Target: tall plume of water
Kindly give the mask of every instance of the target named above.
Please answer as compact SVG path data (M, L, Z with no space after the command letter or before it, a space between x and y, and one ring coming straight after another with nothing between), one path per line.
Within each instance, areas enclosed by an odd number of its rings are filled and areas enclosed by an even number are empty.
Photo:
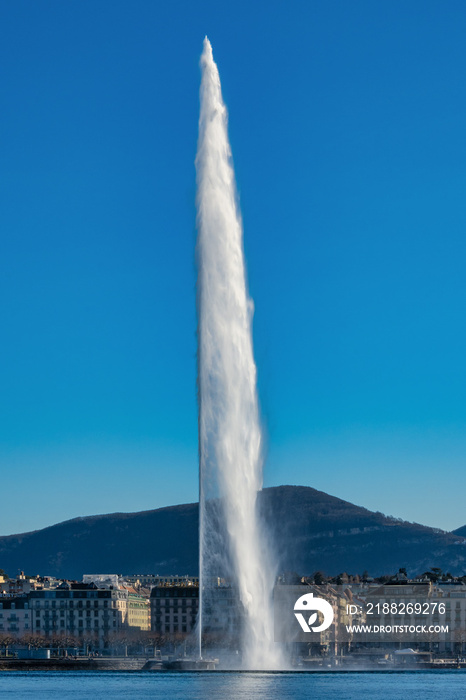
M196 159L197 181L197 261L199 437L200 480L200 600L199 647L207 615L216 605L217 579L227 579L239 593L243 666L247 668L278 668L280 658L273 641L272 592L276 573L257 509L257 495L262 487L262 438L260 425L252 342L252 322L253 304L247 293L242 227L227 129L227 111L222 99L220 79L210 43L206 36L201 60L202 78L201 85L198 151Z

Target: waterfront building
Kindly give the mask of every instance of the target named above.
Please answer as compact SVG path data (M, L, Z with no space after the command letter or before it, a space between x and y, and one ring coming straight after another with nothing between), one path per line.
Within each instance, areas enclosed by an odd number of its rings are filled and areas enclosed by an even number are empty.
M83 583L88 584L93 583L99 588L111 587L112 585L116 590L120 583L120 577L116 574L85 574L82 579Z
M136 628L142 631L151 631L151 611L149 598L137 592L133 587L122 585L120 589L127 591L128 596L127 601L127 607L126 626L129 628Z
M175 585L163 584L152 588L150 600L151 612L151 631L162 634L189 633L195 628L199 603L199 587L194 585Z
M23 571L15 578L10 578L3 583L2 590L12 596L20 596L28 593L32 590L34 590L39 586L37 577L29 577L25 576Z
M416 648L425 651L449 655L456 654L462 656L466 653L466 584L453 582L436 584L426 579L413 581L407 580L403 582L398 579L372 590L364 596L366 603L372 601L384 601L392 605L395 611L403 610L403 615L390 612L384 613L383 607L374 606L374 612L370 619L372 623L381 626L396 624L438 626L448 628L448 631L433 632L422 635L416 642ZM428 603L424 611L418 607Z
M58 586L63 581L54 578L48 577L32 576L34 577L26 576L22 570L15 578L11 577L0 577L0 587L1 595L6 596L20 596L28 594L30 591L47 588L52 588Z
M205 582L203 593L204 597L203 610L203 631L213 638L223 638L228 637L230 645L237 646L244 627L244 608L241 603L238 589L227 580L216 577L212 577Z
M443 583L435 585L435 590L439 597L446 605L446 610L445 621L449 626L449 631L448 635L444 635L439 645L438 651L448 653L455 654L462 657L466 655L466 585L463 583Z
M199 586L199 581L198 577L194 577L187 575L172 575L164 576L152 574L130 574L122 577L123 580L131 584L137 588L141 586L144 587L151 588L154 586L168 585L175 586Z
M0 634L9 634L18 637L30 632L32 628L32 615L28 598L24 596L20 597L0 597Z
M289 576L280 576L274 589L275 635L288 645L292 657L300 657L304 663L313 663L316 657L330 656L335 657L342 656L351 652L354 644L354 634L347 628L352 624L360 624L365 622L365 615L361 612L356 616L350 617L348 607L350 603L357 603L357 608L362 608L363 601L358 599L340 585L336 586L326 583L320 585L297 583L284 583L293 579ZM331 623L328 628L309 634L305 642L300 628L297 624L294 613L294 606L298 599L305 594L310 594L317 599L323 599L331 606L333 614ZM318 620L323 621L320 612Z
M127 592L114 588L98 589L94 583L87 584L81 583L64 583L55 589L50 590L34 591L29 594L30 605L33 617L33 630L35 634L46 637L61 635L69 635L79 637L87 636L93 638L100 646L104 646L110 635L120 630L125 626L127 610Z
M67 635L89 639L100 648L107 647L123 630L148 631L150 627L150 609L149 600L132 589L116 585L102 585L98 587L92 580L91 582L63 583L55 589L34 591L28 595L32 619L32 629L35 634L46 637Z

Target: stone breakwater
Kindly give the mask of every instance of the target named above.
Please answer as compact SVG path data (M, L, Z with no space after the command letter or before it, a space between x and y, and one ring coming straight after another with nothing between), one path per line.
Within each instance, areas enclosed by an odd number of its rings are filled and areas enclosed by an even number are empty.
M147 658L131 657L113 657L103 658L87 657L79 658L59 657L48 659L30 659L0 658L0 671L35 671L39 670L46 671L62 671L69 670L74 671L78 670L89 671L125 671L142 670L147 663Z

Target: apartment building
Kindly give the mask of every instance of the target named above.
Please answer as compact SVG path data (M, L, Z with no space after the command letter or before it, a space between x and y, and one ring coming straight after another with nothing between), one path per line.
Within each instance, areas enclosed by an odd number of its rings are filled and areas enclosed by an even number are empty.
M150 600L151 612L151 631L168 634L181 633L189 633L195 628L199 603L199 587L192 585L172 585L166 584L152 588Z
M152 574L132 574L123 576L123 580L131 584L137 588L141 586L151 588L154 586L168 585L177 586L199 586L199 581L198 577L192 577L188 575L170 575L164 576Z
M25 597L0 597L0 634L9 634L19 637L32 631L32 615L29 600Z

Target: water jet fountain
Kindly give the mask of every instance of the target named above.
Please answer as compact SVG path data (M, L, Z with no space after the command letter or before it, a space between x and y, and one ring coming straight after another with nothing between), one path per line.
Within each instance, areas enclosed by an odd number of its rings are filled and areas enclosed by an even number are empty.
M227 127L227 111L222 98L220 79L210 43L206 36L201 61L202 77L200 95L199 137L196 160L197 182L197 264L199 444L200 502L200 556L199 653L202 658L203 634L217 622L219 633L238 646L243 669L272 669L280 666L280 654L273 641L272 595L276 571L257 509L257 495L262 487L262 444L252 340L252 302L248 295L243 247L243 234Z

